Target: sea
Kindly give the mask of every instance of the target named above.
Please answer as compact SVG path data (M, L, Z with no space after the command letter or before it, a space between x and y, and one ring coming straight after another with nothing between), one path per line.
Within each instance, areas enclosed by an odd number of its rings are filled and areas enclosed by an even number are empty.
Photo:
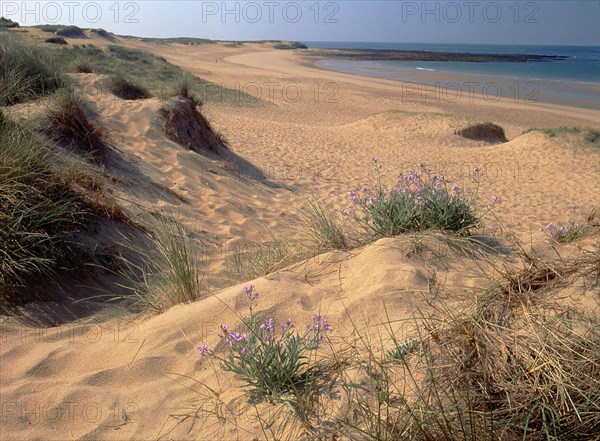
M600 47L594 46L491 45L463 44L388 43L357 42L304 42L310 48L402 50L438 52L491 54L560 55L566 59L540 62L426 62L390 61L383 60L363 61L328 58L317 61L315 65L320 68L334 71L395 80L412 84L403 86L405 95L428 102L438 99L450 102L468 99L478 96L491 103L498 102L503 98L525 103L552 103L600 110Z

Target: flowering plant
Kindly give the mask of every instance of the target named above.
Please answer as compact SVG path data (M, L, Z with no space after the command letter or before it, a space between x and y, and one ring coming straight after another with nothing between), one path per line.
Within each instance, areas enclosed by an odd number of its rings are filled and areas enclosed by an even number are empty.
M246 332L231 331L226 324L221 325L219 337L226 346L226 352L223 357L217 356L209 347L204 344L197 347L202 358L210 354L220 360L223 370L235 373L249 386L255 395L265 397L271 400L281 399L288 395L297 393L299 389L309 385L319 372L319 365L314 362L314 353L323 342L327 333L333 330L327 319L319 314L314 315L311 322L303 332L295 332L295 328L290 318L278 326L272 317L259 323L252 307L258 296L252 285L244 288L243 295L250 304L250 315L246 323Z
M540 228L542 232L552 239L560 243L568 243L573 241L584 235L587 230L587 225L576 225L574 220L570 219L565 225L550 223L544 228Z
M475 209L477 199L476 195L456 185L449 187L450 182L441 174L433 175L425 164L419 164L419 170L414 170L409 174L399 173L396 185L388 189L382 182L382 167L377 157L372 159L378 178L374 186L365 186L360 190L354 190L349 193L351 210L341 209L342 215L351 216L366 229L372 232L375 237L394 236L409 231L432 229L447 231L454 231L467 234L470 229L478 227L481 223ZM474 179L478 178L478 171L474 169ZM500 199L496 197L492 203L499 203Z

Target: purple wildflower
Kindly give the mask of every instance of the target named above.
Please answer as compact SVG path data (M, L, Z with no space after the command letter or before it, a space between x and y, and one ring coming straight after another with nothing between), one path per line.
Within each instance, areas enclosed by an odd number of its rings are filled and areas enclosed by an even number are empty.
M420 196L418 196L414 198L413 203L417 206L423 206L425 204L425 200Z
M501 203L501 199L500 196L496 195L492 195L491 200L493 205L499 204Z
M243 291L249 301L251 302L259 298L259 294L258 292L254 292L254 285L250 285L248 286L244 286Z
M206 355L210 353L212 349L208 346L205 344L201 344L203 345L199 345L195 348L199 351L200 357L200 359L203 359Z
M289 317L281 326L282 330L284 330L284 331L289 328L293 326L292 321Z
M275 323L273 319L271 318L270 318L260 325L260 329L266 330L268 332L272 334L274 332L275 328Z
M333 331L332 326L328 323L327 319L318 314L313 315L313 322L307 327L312 333L312 335L307 335L306 339L315 341L316 344L319 345L323 342L324 338L324 333Z

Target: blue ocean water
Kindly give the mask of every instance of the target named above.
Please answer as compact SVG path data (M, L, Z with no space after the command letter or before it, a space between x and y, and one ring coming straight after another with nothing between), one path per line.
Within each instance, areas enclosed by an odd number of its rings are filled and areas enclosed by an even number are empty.
M486 84L492 82L500 84L501 96L528 100L563 104L589 108L600 109L600 47L584 46L485 45L465 44L386 43L328 42L304 42L308 47L321 48L399 50L412 50L434 52L493 54L525 54L566 56L563 60L524 63L506 62L473 63L461 62L356 61L333 58L318 61L316 65L321 68L337 71L431 85L444 85L444 77L457 76L465 77L469 80Z

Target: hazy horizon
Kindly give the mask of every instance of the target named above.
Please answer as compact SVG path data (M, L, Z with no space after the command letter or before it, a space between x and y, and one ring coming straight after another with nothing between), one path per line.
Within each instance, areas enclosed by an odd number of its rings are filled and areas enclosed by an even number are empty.
M74 25L89 28L103 28L116 34L150 38L204 38L214 40L284 40L310 42L345 42L510 45L587 46L600 45L600 2L593 0L565 1L472 1L320 1L169 1L74 2L32 1L4 1L0 2L0 14L25 26L48 24Z

